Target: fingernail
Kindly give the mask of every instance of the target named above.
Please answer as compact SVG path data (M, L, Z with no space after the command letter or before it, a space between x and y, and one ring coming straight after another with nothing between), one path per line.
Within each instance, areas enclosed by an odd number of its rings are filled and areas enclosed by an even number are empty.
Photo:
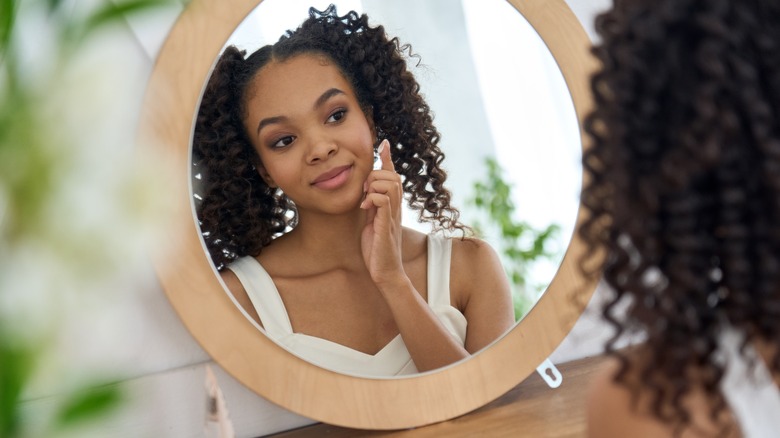
M378 152L380 155L383 151L386 143L388 143L387 139L384 139L380 144L378 148Z

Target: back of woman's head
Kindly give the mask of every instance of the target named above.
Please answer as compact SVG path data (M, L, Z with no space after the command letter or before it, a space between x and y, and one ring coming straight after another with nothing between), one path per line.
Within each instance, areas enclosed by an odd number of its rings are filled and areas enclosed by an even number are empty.
M259 158L246 133L243 122L253 78L270 62L283 62L295 56L307 54L321 57L335 65L353 87L360 106L373 126L379 139L388 139L394 149L392 153L395 169L403 178L403 185L411 208L419 211L419 218L433 223L435 227L465 230L458 220L459 212L450 205L451 194L443 186L447 174L440 166L444 156L438 146L439 134L434 125L430 109L420 93L420 87L406 64L412 48L386 36L383 26L370 26L367 16L352 12L340 17L332 5L324 11L310 10L308 19L298 28L283 35L277 43L262 48L245 58L245 53L231 46L221 56L205 89L195 127L193 153L194 173L202 175L198 194L202 199L196 207L203 236L212 258L218 269L240 256L256 255L277 236L297 224L297 215L294 205L282 192L267 185L258 175Z
M593 250L606 249L602 278L616 293L604 309L605 316L617 329L617 335L635 331L644 333L650 361L636 370L654 390L656 416L680 425L689 421L678 396L689 391L694 382L677 378L682 371L696 366L703 387L721 409L724 401L717 392L723 369L714 359L720 333L729 326L746 335L746 343L760 338L780 345L780 111L780 2L761 0L616 0L613 8L596 20L602 42L593 50L603 67L591 78L596 107L586 120L585 128L594 143L582 159L590 181L583 191L582 203L590 215L580 233ZM780 371L780 357L775 357L769 367Z

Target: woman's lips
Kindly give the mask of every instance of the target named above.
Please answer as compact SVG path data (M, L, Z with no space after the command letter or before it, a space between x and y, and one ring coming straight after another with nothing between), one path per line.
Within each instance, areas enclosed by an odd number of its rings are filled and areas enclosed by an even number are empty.
M352 167L351 165L347 165L334 168L319 175L312 183L312 185L318 188L326 190L332 190L341 187L347 180L351 173Z

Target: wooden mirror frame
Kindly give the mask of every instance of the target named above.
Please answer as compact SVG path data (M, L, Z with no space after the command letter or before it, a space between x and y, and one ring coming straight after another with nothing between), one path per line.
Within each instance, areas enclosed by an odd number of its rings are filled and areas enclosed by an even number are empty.
M147 88L140 122L139 149L144 159L169 163L162 188L167 210L152 256L160 281L172 305L192 335L219 365L254 392L286 409L318 421L348 427L366 429L402 429L442 421L464 414L492 401L525 379L548 357L570 331L596 287L582 278L577 263L585 248L575 232L558 271L538 303L511 331L475 356L442 369L401 378L361 378L323 369L295 356L268 338L249 321L224 289L204 249L195 221L189 180L191 136L203 86L222 47L237 26L262 0L214 0L194 0L177 20L158 56ZM536 30L557 61L571 94L580 125L591 106L588 78L595 64L589 53L590 42L584 30L564 0L508 0Z

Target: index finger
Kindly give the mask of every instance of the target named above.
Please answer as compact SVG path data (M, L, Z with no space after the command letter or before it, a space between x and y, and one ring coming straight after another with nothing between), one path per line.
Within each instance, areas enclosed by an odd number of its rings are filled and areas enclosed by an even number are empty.
M381 169L384 170L395 171L394 166L392 162L389 142L387 139L383 139L379 146L379 153L382 163Z

